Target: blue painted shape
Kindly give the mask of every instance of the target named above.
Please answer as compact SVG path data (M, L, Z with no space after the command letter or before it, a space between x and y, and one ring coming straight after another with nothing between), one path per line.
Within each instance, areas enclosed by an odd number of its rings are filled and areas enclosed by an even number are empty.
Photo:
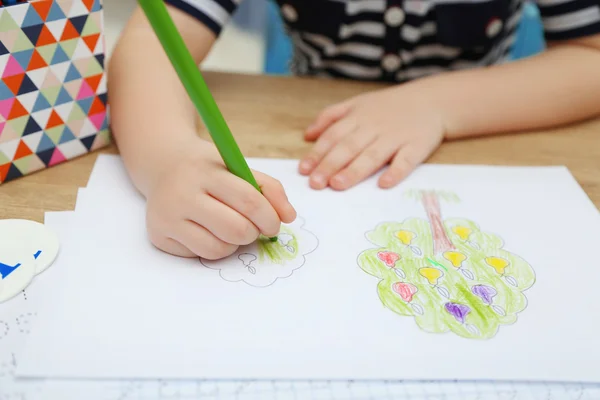
M82 76L75 66L74 64L71 64L65 78L65 82L70 82L82 78Z
M100 11L103 9L101 0L95 0L91 10L91 12L95 12Z
M51 65L53 65L65 62L70 61L70 59L67 54L66 54L62 48L62 46L57 46L55 52L51 61Z
M21 262L12 267L6 264L4 264L0 262L0 274L3 280L4 279L5 279L13 272L19 267L21 266Z
M11 90L10 90L2 80L0 80L0 100L4 100L15 97Z
M23 22L21 26L22 28L31 26L44 24L44 22L40 16L37 12L34 7L28 7L28 10L26 14Z
M59 141L59 144L63 144L71 141L76 139L76 138L72 132L68 127L69 126L65 126L64 130L61 137Z
M55 105L55 106L71 102L73 101L73 99L70 95L65 89L66 88L62 87L56 100Z
M52 107L45 97L46 96L43 96L41 92L40 93L35 103L33 108L33 112L35 112L50 108Z
M43 251L39 250L34 254L34 259L37 259L42 252Z
M46 20L48 22L55 21L63 19L68 17L64 14L64 13L61 8L58 4L58 2L54 1L51 7Z
M28 67L32 57L34 49L28 49L30 50L26 50L12 53L13 56L17 61L24 71L26 71Z
M88 114L91 108L94 99L93 97L89 97L79 100L77 100L77 102L80 107L85 114Z
M44 133L42 136L40 141L36 150L36 152L39 158L40 154L38 153L48 150L52 149L52 152L54 147L56 147L56 144Z

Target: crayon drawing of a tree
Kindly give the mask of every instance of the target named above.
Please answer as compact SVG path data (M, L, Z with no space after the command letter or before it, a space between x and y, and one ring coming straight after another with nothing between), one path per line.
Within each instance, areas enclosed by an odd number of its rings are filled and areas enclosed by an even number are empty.
M503 240L497 235L481 231L477 224L465 218L442 218L440 200L451 202L459 201L457 196L451 193L436 191L410 191L408 195L422 203L427 219L410 218L402 222L386 222L378 225L374 230L367 233L368 240L378 247L367 250L359 255L358 262L363 271L379 279L377 288L379 297L385 307L401 316L412 316L420 329L432 333L452 332L462 337L472 339L488 339L495 336L500 326L516 323L518 313L526 308L527 300L523 292L535 283L535 275L533 269L525 260L503 248Z

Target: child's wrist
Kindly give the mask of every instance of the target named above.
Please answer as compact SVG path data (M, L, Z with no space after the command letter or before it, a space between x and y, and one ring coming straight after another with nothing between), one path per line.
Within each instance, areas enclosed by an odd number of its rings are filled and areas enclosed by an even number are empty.
M480 90L470 82L470 77L477 72L469 71L456 71L428 77L413 82L413 90L427 102L435 114L438 115L443 126L445 140L451 140L474 134L480 121L486 117L474 111L482 101L486 101L490 95L486 93L484 89ZM465 95L477 91L477 96Z
M456 92L452 93L448 93L448 85L443 81L446 79L438 79L446 77L436 76L413 81L404 85L404 91L403 96L409 99L412 104L418 105L419 109L426 110L426 114L431 117L435 117L438 122L443 133L443 138L447 140L450 136L453 128L456 124L456 115L453 114L454 107L448 104L449 100L455 102L460 100L456 100Z
M164 175L169 173L178 162L196 153L199 155L205 151L203 149L211 144L196 135L178 135L170 140L166 140L159 142L149 143L137 149L130 149L130 155L122 155L134 183L145 197L149 192Z

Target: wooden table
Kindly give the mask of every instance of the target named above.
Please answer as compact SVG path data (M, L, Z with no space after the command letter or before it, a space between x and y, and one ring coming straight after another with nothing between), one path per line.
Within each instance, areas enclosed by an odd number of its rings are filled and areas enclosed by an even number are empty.
M325 81L306 78L242 75L206 72L205 78L233 131L244 154L251 157L300 158L312 146L302 140L302 131L323 107L367 90L377 89L380 85L343 81ZM438 163L511 165L566 165L598 208L600 208L600 118L579 124L549 131L532 132L524 134L495 136L444 143L427 162ZM0 185L0 218L23 218L43 221L45 211L74 210L77 189L85 186L97 156L101 153L118 153L114 145L102 150L45 170ZM209 137L205 132L200 132L202 136Z

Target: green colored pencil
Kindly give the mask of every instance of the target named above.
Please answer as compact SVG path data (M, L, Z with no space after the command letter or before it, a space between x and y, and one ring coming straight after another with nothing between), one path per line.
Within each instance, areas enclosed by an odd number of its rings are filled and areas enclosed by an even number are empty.
M199 113L228 170L235 175L249 183L262 193L262 192L232 134L203 78L201 73L171 17L163 0L138 0L140 5L172 64L189 96ZM276 241L277 237L269 239Z

